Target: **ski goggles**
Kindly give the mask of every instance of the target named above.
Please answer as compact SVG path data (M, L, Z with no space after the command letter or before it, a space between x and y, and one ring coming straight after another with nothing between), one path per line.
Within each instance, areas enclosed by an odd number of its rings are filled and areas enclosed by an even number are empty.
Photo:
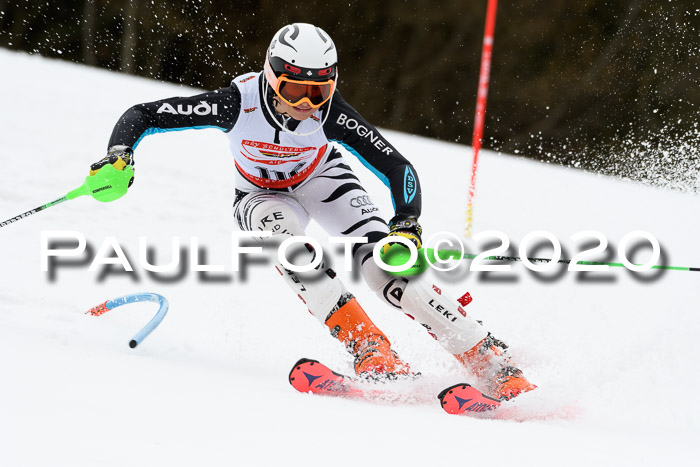
M278 84L275 90L276 94L286 103L292 106L300 106L304 101L314 108L318 108L329 100L333 92L335 85L335 80L329 80L325 82L304 81L300 81L288 79L284 74L278 78Z
M308 103L312 108L318 108L327 102L331 97L335 89L336 84L336 80L332 79L325 81L318 81L296 80L284 75L277 77L267 61L265 68L265 75L268 82L275 92L285 103L294 107L301 105L304 102Z

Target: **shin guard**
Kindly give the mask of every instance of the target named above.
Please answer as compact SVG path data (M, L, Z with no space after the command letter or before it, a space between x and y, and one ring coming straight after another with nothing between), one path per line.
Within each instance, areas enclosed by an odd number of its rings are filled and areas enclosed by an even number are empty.
M463 307L454 299L443 293L440 288L422 277L412 277L403 291L400 304L403 310L408 316L422 324L438 341L446 350L453 354L460 354L472 348L486 337L488 333L482 325L466 313Z

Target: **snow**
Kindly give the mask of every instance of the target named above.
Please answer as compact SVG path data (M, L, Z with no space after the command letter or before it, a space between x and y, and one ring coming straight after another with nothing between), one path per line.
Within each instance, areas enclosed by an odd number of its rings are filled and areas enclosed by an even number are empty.
M136 151L136 183L125 198L106 204L80 197L0 229L0 369L0 466L66 465L75 466L170 465L305 465L309 463L415 465L457 462L473 465L647 465L684 463L698 456L699 411L697 357L699 353L698 272L673 271L635 274L617 267L605 273L533 273L516 263L508 274L466 272L466 266L439 281L454 295L469 290L475 300L467 308L505 342L538 389L505 405L501 411L481 418L446 415L432 397L412 404L375 403L316 397L296 393L287 381L288 370L299 357L317 358L340 371L351 371L351 358L309 314L268 265L252 264L244 277L230 270L234 166L225 135L215 129L149 136ZM115 120L131 104L198 92L193 89L1 50L2 85L0 221L58 198L81 183L90 164L101 157ZM475 231L500 230L512 241L512 254L528 231L549 230L562 242L567 259L585 244L569 239L576 231L599 230L609 239L609 260L617 261L617 246L626 232L645 229L658 239L668 265L700 267L698 197L485 151L481 152L475 211ZM470 150L464 146L388 131L386 136L415 164L423 184L425 237L444 230L462 237ZM469 381L469 376L418 325L386 307L349 273L340 271L347 285L413 368L423 373L427 386ZM116 237L136 272L101 275L88 270L89 258L78 265L59 267L53 280L39 268L41 231L80 230L95 250L108 237ZM139 263L139 236L146 236L159 265L169 261L173 235L187 248L193 236L206 251L206 263L224 265L219 281L205 280L187 268L180 279L167 282L164 275L150 276ZM136 349L128 348L129 339L155 314L156 305L143 303L117 309L96 318L84 314L90 307L121 295L144 291L164 294L171 308L161 326ZM385 215L392 211L388 191L350 155L348 159ZM325 252L340 270L343 261L329 246ZM326 235L312 224L309 233L325 241ZM548 248L530 249L531 256L548 256ZM643 247L635 257L641 263L651 254Z

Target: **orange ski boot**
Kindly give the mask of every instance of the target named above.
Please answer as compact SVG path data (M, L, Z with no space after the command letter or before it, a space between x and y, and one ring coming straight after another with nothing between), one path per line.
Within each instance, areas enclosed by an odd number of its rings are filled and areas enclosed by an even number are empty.
M355 358L355 371L357 375L366 378L390 378L412 375L409 365L401 360L396 352L391 349L391 345L388 339L381 330L376 327L356 300L350 293L341 300L342 304L326 319L325 325L331 330L331 334L344 344L346 348Z
M509 357L505 355L506 345L490 334L466 353L454 355L461 363L469 369L479 378L487 382L488 386L485 392L490 396L502 400L509 400L525 392L534 390L537 386L529 382L523 375L521 370L514 366Z
M492 396L501 400L509 400L523 393L534 390L537 386L529 382L523 375L521 370L513 366L504 366L491 381L488 391Z
M367 378L373 378L385 376L392 378L399 376L408 376L412 375L409 365L401 360L396 352L390 348L390 343L384 335L375 335L370 336L364 341L356 345L354 354L355 356L355 371L357 375Z

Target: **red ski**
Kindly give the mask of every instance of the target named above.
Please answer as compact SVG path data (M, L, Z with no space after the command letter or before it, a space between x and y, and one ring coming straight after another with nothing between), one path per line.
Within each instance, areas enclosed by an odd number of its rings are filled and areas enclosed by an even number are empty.
M353 398L362 397L365 391L357 385L357 383L348 377L333 371L326 366L315 360L302 358L294 366L289 375L290 384L298 391L304 393L310 392L314 394L339 396Z
M298 392L332 396L390 403L402 402L409 403L414 401L415 397L391 387L382 384L378 381L361 381L333 371L322 363L312 359L302 358L293 367L289 375L290 383Z
M373 401L399 403L424 403L433 398L427 399L418 392L414 391L398 391L394 388L386 387L377 387L376 382L363 382L342 374L335 372L323 364L315 360L302 358L293 367L289 375L290 384L299 392L355 399L363 399ZM489 411L499 407L501 402L484 394L468 384L462 383L447 388L440 393L438 397L444 410L451 414L466 414Z
M458 414L484 412L494 410L500 406L500 401L482 393L467 383L461 383L444 389L437 397L441 402L442 407L447 413L454 414Z

